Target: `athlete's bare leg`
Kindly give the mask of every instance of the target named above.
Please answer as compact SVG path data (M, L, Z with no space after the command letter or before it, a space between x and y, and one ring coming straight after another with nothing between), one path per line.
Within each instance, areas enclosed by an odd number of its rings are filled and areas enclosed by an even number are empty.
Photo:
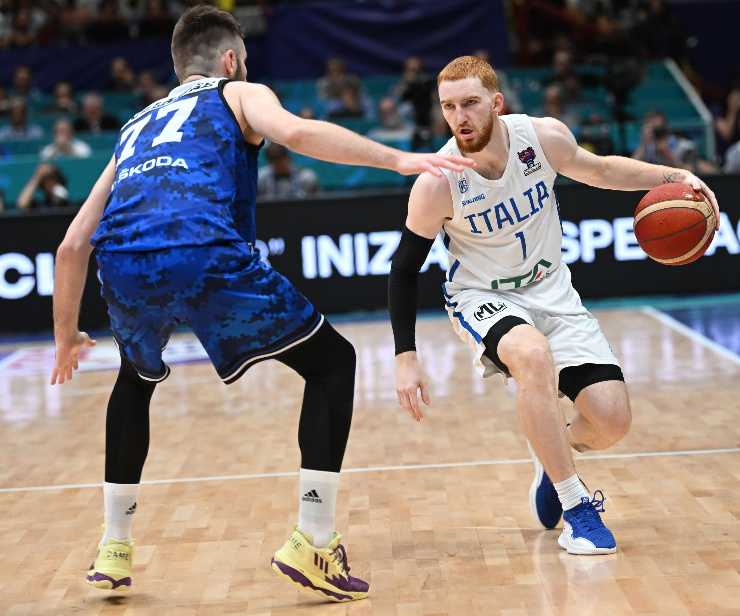
M570 444L567 437L564 419L558 405L556 373L547 339L531 325L517 325L502 337L497 348L498 356L509 370L517 385L517 408L523 430L550 478L554 482L560 482L574 475L575 471Z
M573 448L580 452L584 451L605 449L611 446L623 438L629 430L631 422L631 411L629 399L625 383L621 381L611 380L593 384L583 389L577 396L574 404L577 411L577 415L568 428L568 437Z

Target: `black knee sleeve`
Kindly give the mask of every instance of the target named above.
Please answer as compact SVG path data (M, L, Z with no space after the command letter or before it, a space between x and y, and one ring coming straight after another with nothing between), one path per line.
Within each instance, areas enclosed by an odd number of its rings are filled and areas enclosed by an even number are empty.
M587 363L576 366L570 366L561 370L559 374L559 390L572 401L574 402L580 392L587 387L598 382L615 380L624 382L624 377L620 367L612 364L599 364Z
M501 360L498 354L498 345L502 337L511 330L515 326L528 324L524 319L514 316L506 316L494 324L489 330L483 340L485 348L484 355L488 358L502 371L506 374L510 374L509 370Z
M112 483L139 483L149 447L149 405L156 383L143 380L122 354L119 373L108 403L106 425L106 448L105 481Z
M342 462L351 424L353 406L356 358L354 347L326 321L316 334L305 342L275 357L298 372L306 381L300 419L298 439L302 457L301 468L339 473Z

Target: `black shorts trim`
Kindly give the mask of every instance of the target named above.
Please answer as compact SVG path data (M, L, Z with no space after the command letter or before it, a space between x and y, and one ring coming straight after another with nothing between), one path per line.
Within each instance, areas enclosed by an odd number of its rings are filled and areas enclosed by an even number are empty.
M269 347L256 350L243 357L239 360L231 364L237 368L231 367L225 370L219 371L219 376L225 384L232 384L242 376L248 368L260 362L271 358L307 340L319 331L325 320L324 315L316 311L311 319L306 326L293 333L289 336L280 340Z
M507 375L511 375L508 369L501 360L498 354L498 345L505 334L518 325L532 325L520 317L510 315L504 317L495 323L488 331L483 340L485 348L484 355L489 359L503 372Z
M624 382L624 378L621 368L614 364L599 364L588 363L575 366L569 366L561 370L559 374L559 390L572 401L574 402L581 391L587 387L596 383L613 380Z

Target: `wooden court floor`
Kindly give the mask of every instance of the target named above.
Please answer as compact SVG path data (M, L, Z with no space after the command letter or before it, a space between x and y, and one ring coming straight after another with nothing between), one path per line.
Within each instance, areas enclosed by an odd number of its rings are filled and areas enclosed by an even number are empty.
M621 547L613 556L568 556L556 545L557 531L539 531L530 516L527 499L532 470L510 396L499 380L478 380L466 349L443 318L419 321L420 352L430 375L433 406L419 425L397 407L393 388L392 341L389 325L383 321L339 325L359 350L357 401L338 504L338 528L344 533L353 573L371 581L371 598L354 604L325 604L275 578L268 565L271 554L286 538L296 520L297 419L303 382L274 361L258 365L234 386L223 387L208 363L176 365L171 378L156 390L152 408L152 442L134 529L137 542L133 592L117 596L86 587L82 577L94 554L102 516L102 493L96 485L102 479L106 401L116 372L84 372L63 389L46 386L47 374L0 377L0 614L90 615L391 615L402 616L485 615L740 614L740 361L734 361L644 312L615 310L596 313L625 368L632 396L634 419L631 435L607 453L582 456L576 464L589 486L606 492L606 519Z

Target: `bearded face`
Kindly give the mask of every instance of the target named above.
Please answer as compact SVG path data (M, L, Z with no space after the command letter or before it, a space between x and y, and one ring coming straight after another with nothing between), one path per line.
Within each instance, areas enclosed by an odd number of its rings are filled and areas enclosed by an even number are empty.
M494 124L493 119L493 112L489 110L489 113L480 120L480 125L476 126L469 122L465 122L460 126L456 128L451 127L458 147L461 153L474 153L479 152L487 146L491 138Z
M494 117L503 105L503 98L500 93L491 91L485 88L477 76L453 81L443 81L439 86L439 93L443 114L454 136L459 149L463 153L474 153L479 152L487 146L491 139L494 126Z

